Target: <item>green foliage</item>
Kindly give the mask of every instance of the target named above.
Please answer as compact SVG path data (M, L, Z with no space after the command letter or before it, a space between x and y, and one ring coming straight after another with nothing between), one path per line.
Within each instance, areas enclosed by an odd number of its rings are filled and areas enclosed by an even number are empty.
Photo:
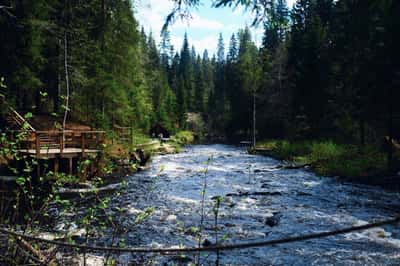
M47 180L55 182L57 185L58 186L62 187L66 185L72 185L77 184L81 181L80 180L77 176L64 174L65 173L55 173L50 171L50 172L47 173L46 178Z
M303 141L299 142L293 142L282 140L283 141L278 141L276 145L276 149L272 151L275 154L280 158L285 159L289 159L306 154L309 154L311 149L310 143L308 142Z
M331 159L334 158L342 156L345 152L345 148L341 145L339 145L331 141L326 141L322 142L313 142L311 145L311 152L309 156L310 156L311 161L326 161Z
M152 216L155 210L154 207L148 207L135 218L135 220L134 224L137 225L142 223L147 219Z
M310 164L318 174L333 176L354 177L371 176L385 172L387 165L387 160L384 153L372 145L362 148L352 145L339 144L332 141L300 141L292 142L284 140L270 140L268 141L262 141L257 147L269 150L268 154L284 160L291 160L298 164Z
M176 142L176 143L181 145L188 144L192 143L194 140L194 136L193 132L189 131L179 131L177 134L172 137L172 141Z
M146 144L150 142L151 142L151 138L146 134L141 133L139 132L135 132L134 137L134 146L145 144Z

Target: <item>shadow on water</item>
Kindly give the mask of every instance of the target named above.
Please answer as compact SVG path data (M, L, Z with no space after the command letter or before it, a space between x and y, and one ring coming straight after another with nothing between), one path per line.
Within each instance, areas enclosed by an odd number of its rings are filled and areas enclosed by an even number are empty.
M276 168L281 162L271 158L247 154L244 148L217 144L188 146L182 153L155 157L149 170L135 174L128 179L128 188L119 196L112 199L110 209L125 208L124 213L119 218L121 224L127 229L118 235L118 239L125 239L125 245L132 246L167 247L176 246L197 246L196 228L198 228L201 215L201 192L204 181L205 162L212 156L208 169L205 202L204 228L202 232L202 244L207 245L215 244L215 232L218 232L219 243L232 243L272 239L357 225L376 219L382 219L394 216L399 212L400 194L373 187L338 182L332 178L321 177L302 169L288 170ZM286 245L220 252L220 265L313 265L317 264L374 265L400 265L400 230L395 225L377 229ZM142 256L131 254L123 254L115 258L122 264L137 263L176 265L180 264L184 265L195 262L195 257L192 253L187 256ZM135 219L147 207L154 207L154 213L140 224L135 224ZM218 213L218 226L215 228L213 207L217 196L223 196ZM201 255L201 264L215 264L216 254L210 253ZM99 236L94 243L103 244L110 243L110 233L103 236ZM68 217L59 224L65 224Z

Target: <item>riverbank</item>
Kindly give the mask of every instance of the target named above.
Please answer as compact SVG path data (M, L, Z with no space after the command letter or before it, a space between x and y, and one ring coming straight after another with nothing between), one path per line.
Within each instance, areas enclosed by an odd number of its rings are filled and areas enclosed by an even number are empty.
M117 143L110 143L105 146L101 160L96 167L102 178L102 185L107 185L119 182L125 177L147 168L147 164L151 159L153 155L162 155L179 153L184 145L193 143L195 138L193 132L189 131L180 131L168 140L152 139L143 135L137 135L132 145ZM81 184L79 176L58 176L57 178L62 178L59 182L63 183L63 177L65 180L64 185L80 188ZM91 181L90 179L82 185L92 187ZM98 179L94 178L95 182Z
M117 190L126 177L148 168L148 163L151 159L153 155L162 155L179 153L184 145L193 143L195 139L193 132L187 131L180 131L168 140L152 139L144 135L136 135L133 143L124 143L107 141L100 157L90 157L81 162L77 166L78 170L76 175L70 175L60 172L57 173L50 171L41 179L45 187L52 188L46 193L52 193L54 192L62 198L73 198L82 195L90 196L95 193L107 194L112 193ZM12 175L8 172L0 173L0 188L4 191L9 191L11 202L10 207L14 196L13 191L20 186L18 176ZM7 162L3 162L3 168L7 169Z
M400 178L395 174L387 170L388 164L386 154L381 151L376 147L369 145L363 147L347 144L339 144L329 140L323 141L295 141L293 142L285 140L265 140L258 143L255 149L250 150L250 153L266 155L278 159L290 162L290 167L309 167L315 171L318 175L337 177L344 180L357 182L372 185L376 185L391 189L400 190ZM394 154L398 158L400 154Z

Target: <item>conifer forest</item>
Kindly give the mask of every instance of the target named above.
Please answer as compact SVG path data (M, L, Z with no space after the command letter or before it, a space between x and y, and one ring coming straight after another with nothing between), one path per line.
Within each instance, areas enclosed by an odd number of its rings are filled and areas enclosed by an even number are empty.
M160 0L159 5L168 3L161 31L150 30L140 21L141 4L150 0L0 0L0 265L376 265L399 265L400 146L400 0ZM205 7L234 14L239 9L252 20L230 33L214 34L216 47L198 47L192 30L179 35L180 45L176 43L175 23L189 23Z

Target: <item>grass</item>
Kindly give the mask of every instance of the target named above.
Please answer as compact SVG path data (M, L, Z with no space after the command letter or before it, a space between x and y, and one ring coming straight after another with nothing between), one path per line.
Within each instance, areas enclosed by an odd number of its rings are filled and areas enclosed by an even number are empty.
M142 133L136 132L135 132L133 140L133 146L143 145L144 144L151 142L151 138L147 135Z
M354 145L343 144L339 144L329 140L317 141L298 141L292 142L285 140L269 140L258 143L257 148L261 148L268 150L268 154L279 159L292 161L298 164L311 164L313 168L318 174L332 176L354 177L373 176L385 172L387 165L386 155L376 147L369 145L362 147L358 147Z

